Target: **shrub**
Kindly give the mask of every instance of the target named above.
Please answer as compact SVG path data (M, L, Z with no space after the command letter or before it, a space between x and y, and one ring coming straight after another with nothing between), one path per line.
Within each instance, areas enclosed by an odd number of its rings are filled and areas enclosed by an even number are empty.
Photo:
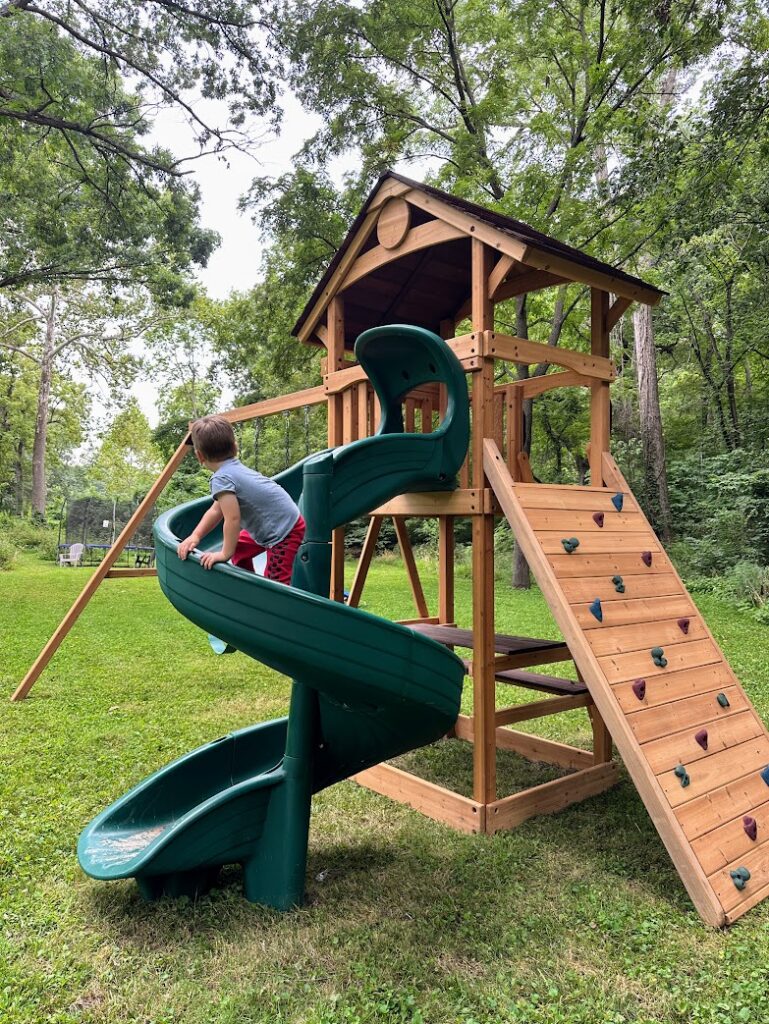
M0 571L6 571L12 568L18 556L17 550L11 541L7 537L0 535Z
M56 561L58 551L56 531L44 524L34 522L30 519L6 515L0 518L0 533L15 550L35 551L42 560Z

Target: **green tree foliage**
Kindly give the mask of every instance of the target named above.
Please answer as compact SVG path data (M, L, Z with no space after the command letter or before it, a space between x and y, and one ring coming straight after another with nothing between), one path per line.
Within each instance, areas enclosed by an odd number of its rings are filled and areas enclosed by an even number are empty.
M108 497L118 502L127 502L144 495L160 471L163 457L154 441L149 423L135 398L131 398L103 432L98 449L91 464L90 475Z
M142 97L127 91L115 65L79 48L74 38L29 12L0 18L0 204L0 289L33 283L99 279L106 282L145 281L166 300L182 301L187 293L179 278L194 264L204 265L217 242L216 234L198 226L198 188L166 169L172 155L158 148L147 149L142 141L150 126Z

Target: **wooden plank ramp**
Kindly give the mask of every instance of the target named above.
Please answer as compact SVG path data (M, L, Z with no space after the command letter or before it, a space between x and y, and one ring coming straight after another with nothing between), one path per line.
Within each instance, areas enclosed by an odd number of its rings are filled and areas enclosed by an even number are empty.
M604 454L604 488L518 483L513 480L494 441L484 441L484 470L557 622L580 673L700 915L712 927L728 926L769 894L769 733L738 681L612 459Z

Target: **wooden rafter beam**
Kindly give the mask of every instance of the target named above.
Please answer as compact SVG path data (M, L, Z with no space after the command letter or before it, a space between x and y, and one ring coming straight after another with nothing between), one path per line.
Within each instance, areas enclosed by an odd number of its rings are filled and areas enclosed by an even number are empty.
M381 245L376 246L358 257L341 280L338 287L339 292L346 289L375 270L412 253L428 248L435 245L465 237L466 232L454 226L438 220L434 220L425 224L412 228L399 246L389 249Z
M316 326L332 298L336 293L349 268L354 262L373 230L379 215L379 208L371 208L363 220L356 234L349 244L338 265L298 333L298 337L301 342L308 342L314 334Z
M510 256L525 263L526 245L513 237L462 211L438 198L425 194L415 188L403 195L404 199L412 205L463 231L466 235L484 242L494 250Z

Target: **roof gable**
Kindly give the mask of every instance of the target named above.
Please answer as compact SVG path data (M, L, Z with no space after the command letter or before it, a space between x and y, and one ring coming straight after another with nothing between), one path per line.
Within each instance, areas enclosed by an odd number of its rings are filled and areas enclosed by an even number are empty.
M437 331L442 320L462 318L470 291L470 238L480 238L500 255L493 272L500 290L496 301L527 291L571 281L592 285L634 301L655 305L665 293L655 287L525 224L391 171L381 175L292 330L303 341L310 341L330 299L340 291L345 290L347 344L351 344L360 331L380 323L409 322ZM382 209L399 196L408 203L412 218L402 239L395 235L384 245L377 238L377 223Z

